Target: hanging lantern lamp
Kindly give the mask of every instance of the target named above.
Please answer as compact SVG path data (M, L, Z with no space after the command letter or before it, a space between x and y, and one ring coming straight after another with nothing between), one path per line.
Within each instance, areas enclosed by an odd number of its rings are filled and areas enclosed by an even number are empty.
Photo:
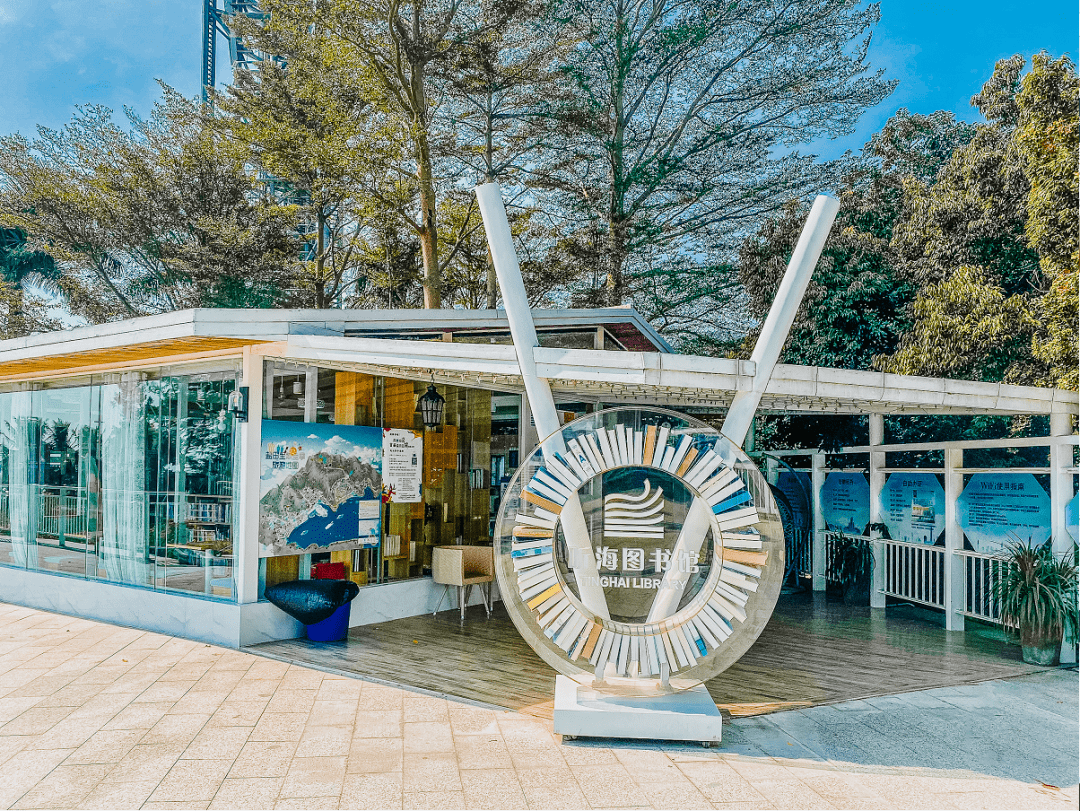
M445 399L438 393L432 381L424 395L420 397L418 403L424 426L430 429L441 426L443 422Z

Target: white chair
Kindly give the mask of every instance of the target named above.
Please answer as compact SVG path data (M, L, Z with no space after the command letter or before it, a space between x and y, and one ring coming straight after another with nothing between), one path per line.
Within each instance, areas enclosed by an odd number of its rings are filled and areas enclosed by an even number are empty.
M487 616L491 614L491 584L494 579L493 547L460 545L462 546L435 546L432 553L432 569L434 582L446 586L432 615L437 613L451 586L457 587L460 618L463 624L470 587L479 586Z

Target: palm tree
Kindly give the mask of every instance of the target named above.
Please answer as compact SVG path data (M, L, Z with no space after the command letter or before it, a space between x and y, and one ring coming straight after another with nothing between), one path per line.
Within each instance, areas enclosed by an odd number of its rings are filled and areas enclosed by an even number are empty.
M12 337L47 328L47 324L39 322L39 318L27 318L25 307L25 291L28 283L56 293L60 273L54 258L45 252L28 248L25 232L17 228L0 227L0 294L9 299L9 311L6 325L0 322L0 334L0 338Z

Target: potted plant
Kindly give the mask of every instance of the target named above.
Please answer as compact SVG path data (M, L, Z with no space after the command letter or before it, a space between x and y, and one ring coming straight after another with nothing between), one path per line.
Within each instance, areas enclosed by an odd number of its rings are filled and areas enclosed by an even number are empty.
M1003 628L1018 630L1023 660L1028 663L1049 666L1054 665L1065 630L1077 629L1077 558L1075 544L1071 560L1055 557L1050 541L1040 545L1018 539L1008 546L1000 558L1005 564L994 586L994 594L997 601Z
M843 595L844 602L849 605L870 605L871 576L874 563L873 553L870 541L865 538L847 535L839 531L826 534L826 547L828 552L827 567L829 578L836 585Z

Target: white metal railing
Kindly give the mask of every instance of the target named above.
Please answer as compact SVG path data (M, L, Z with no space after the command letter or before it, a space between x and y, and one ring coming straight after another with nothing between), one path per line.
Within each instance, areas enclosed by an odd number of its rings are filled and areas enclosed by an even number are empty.
M83 536L87 530L87 519L85 498L78 495L68 495L66 489L59 493L46 491L39 496L40 514L39 532L44 535L62 538L70 535Z
M964 588L965 597L961 612L966 616L995 623L1000 621L1000 610L995 594L997 585L1008 563L995 556L966 550L955 554L963 560Z
M838 534L828 533L825 539L825 560L824 562L826 583L834 585L839 582L839 574L833 570L829 564L834 558L836 545L840 542ZM868 541L872 540L869 536L853 535L846 536L846 538L857 541ZM807 553L808 564L812 565L812 549ZM878 565L875 559L875 566Z
M945 567L946 557L944 548L889 540L884 542L884 591L886 595L937 608L945 608Z

